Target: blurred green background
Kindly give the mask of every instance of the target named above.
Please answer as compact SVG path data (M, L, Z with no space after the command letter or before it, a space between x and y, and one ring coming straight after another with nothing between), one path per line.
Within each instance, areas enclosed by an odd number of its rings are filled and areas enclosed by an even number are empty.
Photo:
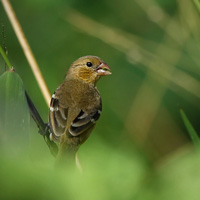
M95 55L100 57L111 67L112 75L101 79L97 85L103 99L103 113L95 129L89 139L79 150L79 156L85 172L83 176L71 169L63 172L54 172L53 167L54 160L48 150L33 121L30 122L30 150L31 164L24 163L23 158L21 162L2 156L1 170L4 175L5 184L0 185L4 188L14 188L13 177L17 183L26 186L24 190L15 190L10 194L5 190L5 197L12 199L12 195L18 198L32 194L33 198L68 199L175 199L199 199L200 195L197 191L196 185L200 183L199 172L200 162L199 153L194 151L190 138L179 113L179 107L183 108L197 132L200 132L199 120L200 116L200 70L199 65L200 43L200 18L198 10L193 1L185 0L140 0L130 1L111 0L91 1L70 0L16 1L12 0L11 2L49 88L52 93L63 80L66 72L71 63L82 55ZM5 42L1 33L1 45L5 44L9 58L23 82L24 86L44 120L48 120L48 108L3 8L0 3L0 21L4 26ZM0 75L5 71L4 62L0 57ZM31 189L32 185L37 192L37 196Z

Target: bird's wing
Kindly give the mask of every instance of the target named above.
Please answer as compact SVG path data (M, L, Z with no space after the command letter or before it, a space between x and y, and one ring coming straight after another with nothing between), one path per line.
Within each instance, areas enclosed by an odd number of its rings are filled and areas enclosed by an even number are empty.
M87 109L82 109L77 106L68 106L66 102L66 100L64 104L60 102L60 99L64 100L64 97L59 93L59 89L57 90L56 90L52 97L50 105L49 118L49 122L51 131L56 140L57 138L61 136L68 130L69 134L73 136L77 136L81 134L89 129L93 126L94 126L96 122L99 118L102 110L101 99L101 97L98 102L97 100L97 105L95 105L95 108Z
M101 113L102 108L100 104L99 107L93 110L91 111L93 112L88 112L81 110L78 116L74 119L69 128L69 133L73 136L77 136L85 132L93 126L94 126L96 122L99 118Z
M58 137L64 134L67 122L68 114L68 106L64 107L59 103L59 99L54 93L51 100L50 104L49 115L49 122L51 131L54 135Z

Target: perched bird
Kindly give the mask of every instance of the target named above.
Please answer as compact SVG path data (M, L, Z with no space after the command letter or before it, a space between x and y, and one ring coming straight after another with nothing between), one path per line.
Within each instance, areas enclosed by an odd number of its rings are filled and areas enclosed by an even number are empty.
M102 75L103 76L109 75L111 74L109 66L102 60L98 57L94 56L85 56L76 60L70 67L67 73L64 81L56 90L52 96L49 111L49 123L51 134L53 141L57 141L59 144L59 150L58 154L63 156L66 154L75 154L80 146L82 144L86 141L100 116L102 109L102 105L100 93L97 89L96 84Z

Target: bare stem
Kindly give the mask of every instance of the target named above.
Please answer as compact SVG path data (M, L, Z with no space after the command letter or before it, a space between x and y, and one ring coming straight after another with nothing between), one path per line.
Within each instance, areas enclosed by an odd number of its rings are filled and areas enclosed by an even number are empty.
M22 48L30 66L33 72L37 82L45 99L48 106L49 106L51 96L45 81L40 70L35 58L28 43L26 38L24 34L21 26L10 3L9 0L1 0L2 3L10 21L17 37Z
M0 53L2 56L7 66L11 69L12 67L9 61L9 60L6 55L1 45L0 46Z

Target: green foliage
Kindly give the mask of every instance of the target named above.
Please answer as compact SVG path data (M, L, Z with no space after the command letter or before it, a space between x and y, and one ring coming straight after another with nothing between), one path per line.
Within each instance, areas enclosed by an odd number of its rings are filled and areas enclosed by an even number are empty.
M43 166L39 167L30 163L28 164L23 161L10 160L1 157L0 174L2 180L0 183L1 190L0 197L2 199L46 199L50 200L57 199L71 199L75 200L82 199L94 200L108 199L112 200L131 199L135 196L145 174L146 166L144 161L139 157L137 153L130 155L129 156L120 151L115 151L111 148L102 144L93 149L89 149L87 156L81 157L84 161L82 174L76 169L72 169L68 166L65 166L65 169L55 169L46 167L48 162L42 162ZM107 155L103 154L106 150ZM103 150L97 147L105 148Z
M200 149L200 141L199 137L197 133L193 127L185 113L182 109L180 109L180 113L184 123L193 142L197 148L198 149Z
M28 109L25 95L22 81L18 74L12 70L6 72L0 76L0 115L0 147L1 151L5 151L6 154L10 156L16 155L27 154L28 145L29 143L30 121L30 114Z
M114 0L97 2L89 0L83 1L78 0L72 1L28 1L24 0L18 1L10 0L20 21L32 49L41 68L43 74L52 93L63 80L69 65L80 56L91 54L99 56L108 63L112 71L112 75L101 80L98 85L103 101L103 112L94 132L85 144L80 148L79 155L83 168L83 174L67 165L65 169L54 169L54 159L51 155L47 146L39 134L35 124L29 122L29 113L24 95L24 90L22 82L18 75L14 72L9 71L2 74L4 70L4 61L0 60L0 129L0 178L0 199L127 199L150 200L199 199L199 178L200 158L199 151L193 151L188 132L197 147L200 141L197 134L200 130L199 122L200 116L200 82L199 64L200 42L199 38L200 32L198 6L198 1L178 0L147 1L143 0L127 1ZM27 91L45 122L47 122L48 110L35 80L3 9L0 3L0 18L5 26L6 44L9 56L23 81ZM88 17L95 24L87 24L84 17ZM27 162L24 152L30 154L30 160ZM184 125L177 107L182 107L181 115L184 121ZM83 16L78 18L76 11L79 11ZM189 116L189 121L184 112ZM184 148L189 144L188 149Z
M161 200L159 199L166 200L178 200L176 199L186 200L190 199L194 200L198 200L200 196L199 193L199 187L200 181L199 177L200 175L199 171L200 163L200 155L199 151L193 152L195 151L188 152L188 149L183 149L174 157L172 157L159 168L156 173L150 175L150 177L143 186L140 190L136 199L139 200Z
M199 12L200 12L200 2L197 0L193 0L193 1Z

